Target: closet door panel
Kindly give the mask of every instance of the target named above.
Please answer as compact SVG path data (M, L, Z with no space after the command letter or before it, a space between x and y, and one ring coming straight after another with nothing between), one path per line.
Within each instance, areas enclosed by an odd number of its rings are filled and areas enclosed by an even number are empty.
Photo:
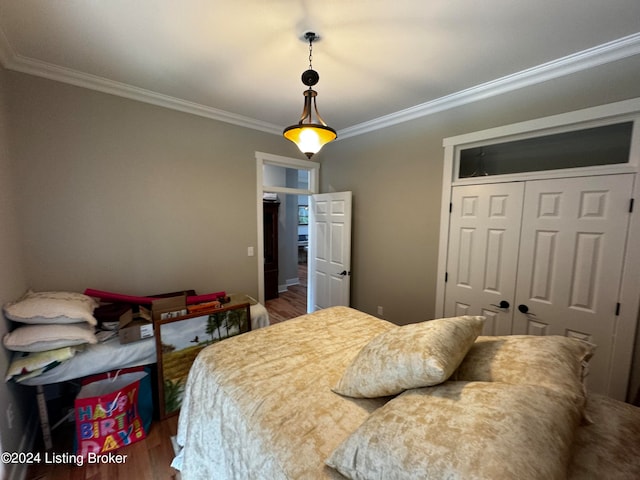
M628 208L633 186L633 175L610 175L564 179L528 181L525 190L515 306L525 306L514 309L514 333L521 334L573 336L594 343L599 347L590 363L589 388L600 393L606 393L612 369L611 356L616 329L616 307L619 293L629 217Z
M448 277L445 295L445 316L472 315L485 315L487 319L483 335L505 335L511 333L512 308L500 308L500 301L512 302L514 298L520 224L522 209L523 183L503 183L453 187L449 244L447 258L447 271Z

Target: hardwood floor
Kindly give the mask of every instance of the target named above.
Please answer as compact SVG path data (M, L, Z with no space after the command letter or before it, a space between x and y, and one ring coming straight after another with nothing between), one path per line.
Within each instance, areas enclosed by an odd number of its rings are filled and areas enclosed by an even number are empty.
M68 464L47 464L42 461L36 465L31 465L27 471L26 480L33 480L154 480L177 479L178 472L169 466L174 457L170 437L176 435L178 415L160 421L154 420L146 439L115 451L114 454L127 455L123 463L110 463L78 466L74 463ZM54 452L58 453L67 452L73 452L73 423L68 426L53 432ZM40 449L42 457L44 459L44 450Z
M305 314L307 311L307 264L298 264L298 273L300 284L289 286L287 291L280 293L278 298L267 300L265 306L269 314L270 325Z

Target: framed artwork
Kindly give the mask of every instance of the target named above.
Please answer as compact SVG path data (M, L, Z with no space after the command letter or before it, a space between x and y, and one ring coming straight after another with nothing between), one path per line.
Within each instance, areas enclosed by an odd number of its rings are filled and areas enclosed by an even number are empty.
M308 206L306 205L299 205L298 208L298 224L301 225L308 225L309 221L308 214Z
M191 365L200 351L209 345L250 330L250 303L244 303L235 305L166 318L155 321L155 329L158 375L158 383L160 418L164 418L178 413L181 405L184 393L184 388Z

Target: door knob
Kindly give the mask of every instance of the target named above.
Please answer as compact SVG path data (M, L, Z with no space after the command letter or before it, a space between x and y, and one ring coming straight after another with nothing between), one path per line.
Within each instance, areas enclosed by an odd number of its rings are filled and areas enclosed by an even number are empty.
M520 304L519 306L518 304L518 309L521 313L530 315L534 316L536 315L530 312L529 313L529 308L528 306L524 304Z
M350 272L348 272L345 270L343 270L343 271L338 274L338 275L345 276L350 275Z
M504 300L501 300L499 304L492 304L490 305L501 309L508 309L510 306L509 302Z

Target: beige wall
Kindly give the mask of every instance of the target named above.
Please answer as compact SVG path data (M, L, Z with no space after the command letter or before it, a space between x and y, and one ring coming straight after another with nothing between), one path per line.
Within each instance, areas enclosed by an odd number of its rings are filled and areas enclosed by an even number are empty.
M9 73L11 130L16 168L15 182L20 186L16 196L23 230L23 246L26 257L26 276L30 287L37 290L64 289L79 291L90 288L140 295L195 288L200 293L223 290L257 295L257 256L247 257L247 247L256 245L256 150L285 155L293 155L295 148L277 136L18 73Z
M27 283L24 267L17 218L15 196L16 186L12 172L12 157L10 153L8 126L10 122L7 105L8 95L6 71L0 67L0 232L0 305L13 300L25 291ZM24 435L26 430L25 426L34 408L23 408L34 405L32 389L0 382L0 443L4 451L12 452L19 451L23 443L29 441ZM3 347L0 351L0 372L5 373L11 356ZM6 476L11 479L12 465L0 465L0 478L5 478L2 474L4 467ZM11 429L9 427L6 411L10 404L15 416ZM0 320L0 338L8 331L8 324Z
M640 96L640 56L630 59L477 102L360 136L344 139L325 147L321 153L321 191L353 190L354 196L352 306L375 315L379 305L384 307L384 318L402 324L434 318L443 157L442 139L447 137L559 113Z

